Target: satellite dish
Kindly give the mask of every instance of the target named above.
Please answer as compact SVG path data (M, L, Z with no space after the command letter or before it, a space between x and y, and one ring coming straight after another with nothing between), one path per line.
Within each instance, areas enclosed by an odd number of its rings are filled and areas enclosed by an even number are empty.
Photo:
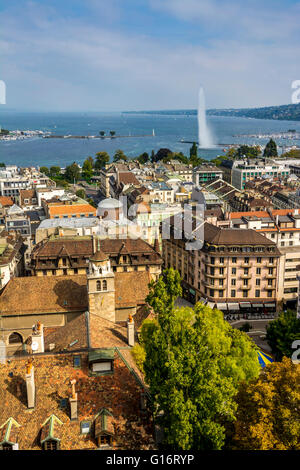
M31 345L31 349L34 351L36 351L38 348L38 342L34 341L33 341Z

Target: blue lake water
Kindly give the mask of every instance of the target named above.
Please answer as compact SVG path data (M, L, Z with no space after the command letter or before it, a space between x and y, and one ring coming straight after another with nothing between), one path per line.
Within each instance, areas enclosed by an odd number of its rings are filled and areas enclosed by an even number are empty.
M0 162L22 166L39 165L44 166L58 165L62 167L75 161L81 164L88 155L94 156L96 152L105 151L112 157L117 149L122 149L128 157L133 158L145 151L150 154L152 150L156 151L160 148L168 148L173 151L181 151L185 154L189 154L190 144L184 144L179 140L197 141L197 116L169 115L157 115L110 113L32 113L10 112L0 112L0 125L4 128L11 130L37 130L50 131L54 134L61 135L97 135L103 130L108 134L111 129L120 135L151 135L154 128L156 136L107 139L52 139L34 138L20 141L0 142ZM266 143L268 139L264 141L252 138L234 136L238 134L262 134L280 132L295 129L300 133L300 122L286 121L260 120L255 119L211 116L208 120L216 144L247 143L245 144ZM224 154L222 147L206 150L200 149L198 155L209 160L220 154ZM277 141L278 144L291 145L300 145L299 141Z

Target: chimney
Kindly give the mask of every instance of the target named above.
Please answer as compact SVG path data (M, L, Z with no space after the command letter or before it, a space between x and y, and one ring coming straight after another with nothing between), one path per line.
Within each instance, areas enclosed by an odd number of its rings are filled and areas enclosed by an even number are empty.
M32 343L31 345L32 353L43 353L44 351L44 327L39 320L36 325L34 325L32 333Z
M28 360L28 362L26 365L26 380L27 398L28 408L30 409L34 408L35 404L35 392L34 371L34 367L31 360Z
M70 398L69 397L70 407L70 417L71 421L73 421L78 419L78 397L76 392L75 389L76 380L74 379L70 382L72 386L72 394Z
M127 333L128 345L132 347L134 346L135 342L135 336L134 325L134 321L132 315L129 314L129 316L127 322Z

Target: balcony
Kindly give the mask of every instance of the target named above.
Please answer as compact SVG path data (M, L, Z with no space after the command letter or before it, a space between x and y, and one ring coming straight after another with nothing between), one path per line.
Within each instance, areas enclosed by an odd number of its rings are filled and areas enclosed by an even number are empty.
M275 261L271 262L267 262L265 266L268 267L276 267L277 265Z
M242 274L240 275L240 279L251 279L252 278L252 274L248 273L250 274Z
M268 285L266 287L265 285L265 290L275 290L276 287L273 285L272 286Z
M220 279L224 279L228 276L225 274L215 274L205 273L206 276L212 278Z
M272 274L267 274L265 275L265 279L276 279L277 275L278 274L274 273Z
M251 286L249 285L243 285L239 288L242 290L250 290L251 288Z
M240 265L240 267L249 268L253 267L252 266L252 263L250 263L242 262Z

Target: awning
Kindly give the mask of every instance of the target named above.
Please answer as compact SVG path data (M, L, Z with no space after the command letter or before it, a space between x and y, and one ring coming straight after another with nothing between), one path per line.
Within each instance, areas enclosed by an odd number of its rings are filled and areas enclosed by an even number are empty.
M227 310L227 303L217 303L216 306L217 309L222 310Z
M252 303L252 307L257 308L262 308L263 306L263 304L261 303Z
M228 306L228 310L239 310L239 308L240 308L238 303L228 303L227 306Z
M276 304L274 303L265 303L264 306L268 308L271 308L276 307Z
M199 301L204 304L207 304L207 300L208 299L201 297Z
M249 302L240 302L240 307L243 308L251 308L251 303Z
M207 306L211 307L209 308L214 308L215 304L214 302L207 302Z

